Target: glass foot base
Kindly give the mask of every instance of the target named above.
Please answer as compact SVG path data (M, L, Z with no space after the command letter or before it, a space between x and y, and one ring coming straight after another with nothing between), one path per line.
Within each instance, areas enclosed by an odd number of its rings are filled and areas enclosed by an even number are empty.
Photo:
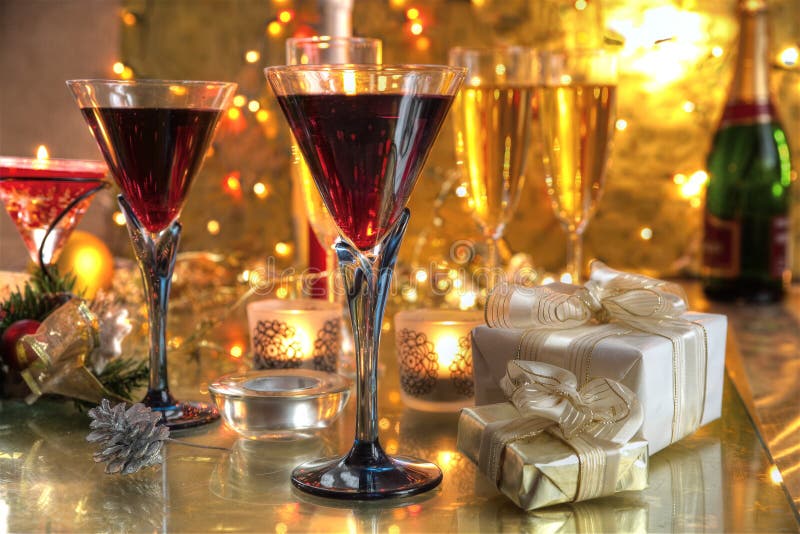
M385 455L380 462L367 465L351 465L350 456L309 461L296 467L292 474L292 483L300 490L321 497L355 500L372 500L413 495L434 489L442 480L442 472L435 464L419 459L401 456L390 457Z
M199 402L179 402L172 406L164 408L156 407L151 410L162 413L162 423L172 430L177 430L199 426L211 423L219 419L220 415L216 407L207 403Z

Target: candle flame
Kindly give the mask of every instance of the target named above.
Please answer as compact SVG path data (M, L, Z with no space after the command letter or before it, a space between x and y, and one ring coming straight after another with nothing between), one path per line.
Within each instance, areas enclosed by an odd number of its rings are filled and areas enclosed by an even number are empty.
M455 336L445 335L438 340L436 344L436 350L438 357L438 361L441 367L449 368L450 366L456 358L458 353L458 340Z
M49 159L49 153L47 147L44 145L39 145L37 148L36 154L36 158L39 160L45 160Z
M314 347L314 339L310 336L308 331L304 327L296 326L295 334L294 338L291 338L286 341L286 348L289 349L292 344L296 343L299 347L300 351L299 358L304 359L313 357Z

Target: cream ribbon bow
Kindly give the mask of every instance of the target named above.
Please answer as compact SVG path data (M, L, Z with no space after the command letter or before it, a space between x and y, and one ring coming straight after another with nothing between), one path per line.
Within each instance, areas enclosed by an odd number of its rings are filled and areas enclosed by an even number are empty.
M637 397L629 388L615 381L605 378L594 378L579 389L577 379L570 371L541 362L513 360L508 363L507 372L500 383L503 392L523 417L542 417L557 425L561 437L568 441L579 434L619 445L627 443L640 428L643 420L643 413Z
M574 500L581 500L612 493L616 482L618 455L607 456L605 446L619 446L629 442L640 428L643 420L643 411L635 394L625 386L607 378L594 378L578 390L576 377L569 371L541 362L512 360L508 363L507 373L500 383L504 393L520 413L520 418L491 423L483 430L478 467L494 481L499 480L503 452L507 446L518 440L532 437L546 431L561 439L576 451L580 467L578 487Z
M682 288L677 284L663 281L645 276L618 271L610 268L602 262L596 260L592 263L590 280L583 286L556 283L534 287L502 285L494 289L487 300L485 315L487 325L496 328L573 328L585 324L593 319L603 324L614 319L638 328L643 324L666 319L675 319L688 310L688 300Z

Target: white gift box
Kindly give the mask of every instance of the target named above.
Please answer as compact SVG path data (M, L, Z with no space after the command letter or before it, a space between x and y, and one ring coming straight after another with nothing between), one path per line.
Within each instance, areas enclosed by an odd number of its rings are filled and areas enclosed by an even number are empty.
M640 436L648 442L651 455L689 434L699 427L719 418L721 413L727 320L723 315L695 313L689 312L664 327L664 332L647 333L619 324L593 324L561 330L543 329L522 330L481 326L473 330L473 363L477 406L505 401L499 385L510 359L537 360L567 369L577 375L580 386L591 377L606 377L624 384L638 396L645 413Z

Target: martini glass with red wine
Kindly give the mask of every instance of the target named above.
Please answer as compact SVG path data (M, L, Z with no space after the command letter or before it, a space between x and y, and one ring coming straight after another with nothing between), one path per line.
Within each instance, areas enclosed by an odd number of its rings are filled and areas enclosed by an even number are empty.
M443 474L435 464L411 457L386 455L379 442L377 419L377 374L378 352L384 310L396 257L411 212L405 206L425 161L464 76L464 69L444 66L374 65L303 65L266 68L265 73L283 111L322 198L340 233L335 248L344 280L352 324L356 356L356 424L354 445L346 456L314 460L294 468L291 481L298 489L318 496L364 500L411 495L432 489L440 483Z
M106 164L98 161L82 160L38 159L14 157L0 157L0 199L22 238L32 260L41 267L45 275L50 276L47 267L56 262L64 244L90 205L93 195L108 185L104 178L107 172Z
M221 116L235 92L236 84L223 82L149 80L122 81L115 80L75 80L67 82L122 194L118 197L142 276L148 307L150 342L150 364L149 387L143 402L152 409L161 412L163 423L175 430L210 423L219 417L217 410L207 403L179 402L170 394L167 376L166 320L169 292L181 228L178 218L190 187L201 165Z

